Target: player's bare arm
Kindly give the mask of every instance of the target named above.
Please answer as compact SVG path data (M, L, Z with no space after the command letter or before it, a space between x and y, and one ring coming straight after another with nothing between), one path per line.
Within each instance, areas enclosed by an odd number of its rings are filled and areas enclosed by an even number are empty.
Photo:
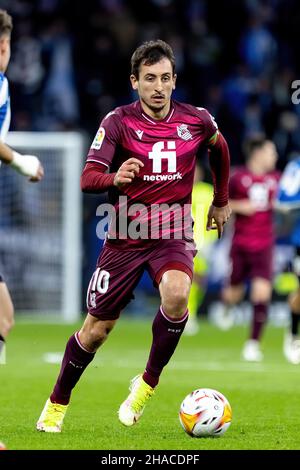
M240 200L230 200L230 206L234 214L235 213L240 214L245 216L249 216L253 215L256 211L257 210L253 202L248 199L242 199Z
M127 160L121 165L114 178L114 185L120 188L125 184L130 184L139 173L140 169L144 166L143 162L136 158L131 157Z
M231 214L231 209L229 204L225 205L227 206L221 207L216 207L213 205L211 205L208 213L207 224L206 228L208 231L211 230L217 230L218 232L218 238L220 239L223 233L224 227L224 226L229 219Z
M34 182L40 181L43 177L44 173L44 169L39 160L36 156L30 155L21 155L2 142L0 142L0 160L4 163L10 165L17 171L23 175L29 177L29 181Z

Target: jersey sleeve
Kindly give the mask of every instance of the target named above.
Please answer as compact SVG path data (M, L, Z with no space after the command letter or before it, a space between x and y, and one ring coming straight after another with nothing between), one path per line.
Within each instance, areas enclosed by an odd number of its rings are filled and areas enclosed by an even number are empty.
M121 121L120 116L114 111L105 116L105 117L102 121L93 141L89 150L86 161L89 162L95 162L100 163L108 167L110 166L114 156L117 146L120 142L121 130Z
M209 145L214 145L218 135L218 126L213 116L209 113L207 109L203 108L197 108L200 112L200 116L203 128L204 138L205 142Z
M278 174L279 185L278 186L277 199L278 203L283 205L298 206L300 205L300 159L295 159L288 163L285 168L281 176Z
M231 176L229 180L229 198L232 199L238 199L238 181L239 179L236 171Z
M0 107L2 107L7 103L8 93L8 82L6 78L2 75L0 75Z

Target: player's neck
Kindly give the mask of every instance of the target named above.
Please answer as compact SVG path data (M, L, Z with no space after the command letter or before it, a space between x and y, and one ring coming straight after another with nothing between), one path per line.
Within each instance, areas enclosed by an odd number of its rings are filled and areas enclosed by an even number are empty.
M143 112L153 119L156 120L161 120L165 118L168 114L170 111L171 105L171 101L170 101L162 108L158 110L153 109L147 106L148 105L141 100L140 101Z
M250 172L256 175L263 175L266 173L265 169L262 168L260 162L257 162L253 160L249 160L247 164L247 168L248 168Z

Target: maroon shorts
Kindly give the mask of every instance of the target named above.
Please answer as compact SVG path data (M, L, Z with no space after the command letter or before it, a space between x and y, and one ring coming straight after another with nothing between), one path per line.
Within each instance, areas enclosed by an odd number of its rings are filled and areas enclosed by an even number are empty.
M240 247L233 245L230 254L232 265L231 277L230 278L231 285L238 285L254 278L263 278L271 281L273 270L273 247L271 246L259 251L254 252L250 252Z
M133 291L143 274L144 270L148 271L156 287L158 286L162 277L165 272L171 269L176 269L187 273L192 280L193 272L193 259L196 253L195 248L191 249L191 243L184 240L169 239L171 240L160 240L155 244L142 249L118 249L107 241L97 261L97 268L92 277L87 292L87 306L89 314L97 317L103 320L112 320L118 318L122 309L134 298Z

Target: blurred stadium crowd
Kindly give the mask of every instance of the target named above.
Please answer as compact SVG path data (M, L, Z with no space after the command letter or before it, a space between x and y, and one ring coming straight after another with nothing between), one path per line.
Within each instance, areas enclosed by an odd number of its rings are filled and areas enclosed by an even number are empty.
M292 102L292 83L300 78L300 44L298 37L300 22L300 3L296 0L93 0L85 2L77 0L0 0L0 8L4 8L13 16L12 55L7 74L10 83L12 114L11 131L53 131L76 130L87 134L87 147L92 140L104 115L117 106L126 104L136 98L131 89L129 81L131 53L144 40L160 38L170 43L175 52L178 78L174 98L199 106L206 107L214 116L229 144L233 166L243 163L242 143L246 137L262 132L275 143L279 154L278 169L282 170L291 156L300 151L300 106ZM99 241L95 236L97 222L96 209L104 196L84 196L83 236L84 248L83 273L83 293L86 289L99 251ZM228 261L224 258L224 270L228 269ZM144 286L151 290L152 286L144 280ZM218 275L224 276L219 262Z
M233 165L242 162L241 141L252 133L263 131L276 142L280 158L279 167L283 167L291 152L300 150L300 134L299 130L300 106L291 103L291 83L300 77L298 29L300 25L300 6L297 0L92 0L85 2L74 0L0 0L0 7L7 9L14 19L14 29L12 39L12 57L8 72L11 90L13 117L11 130L59 130L82 129L93 136L102 117L115 106L124 104L134 99L129 85L130 57L133 50L142 41L160 37L170 43L174 49L177 60L178 83L175 98L208 108L215 117L230 146Z

